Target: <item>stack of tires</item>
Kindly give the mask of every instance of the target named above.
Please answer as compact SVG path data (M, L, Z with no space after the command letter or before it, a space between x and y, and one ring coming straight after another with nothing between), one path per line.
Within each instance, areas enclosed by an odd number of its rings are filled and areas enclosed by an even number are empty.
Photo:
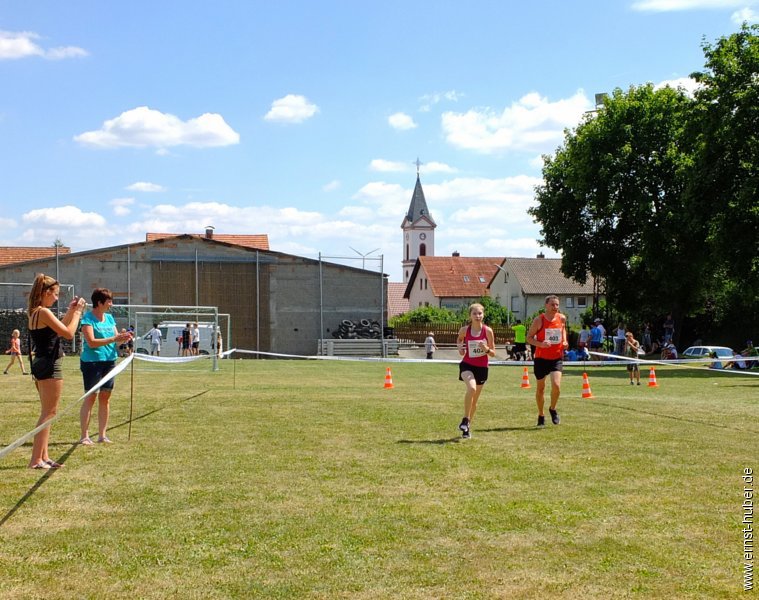
M341 322L337 330L332 332L332 336L337 339L382 339L380 324L376 321L370 321L367 319L362 319L359 321L353 321L346 319Z

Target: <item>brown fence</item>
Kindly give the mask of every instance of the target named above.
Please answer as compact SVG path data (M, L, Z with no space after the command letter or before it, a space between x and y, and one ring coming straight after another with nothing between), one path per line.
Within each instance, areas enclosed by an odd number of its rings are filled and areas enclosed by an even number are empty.
M411 341L417 343L423 343L430 331L434 333L435 340L437 344L451 344L455 343L459 329L464 325L460 323L408 323L406 324L399 324L394 327L394 336L401 341ZM506 325L494 325L493 328L496 344L501 344L514 339L513 331L511 327Z

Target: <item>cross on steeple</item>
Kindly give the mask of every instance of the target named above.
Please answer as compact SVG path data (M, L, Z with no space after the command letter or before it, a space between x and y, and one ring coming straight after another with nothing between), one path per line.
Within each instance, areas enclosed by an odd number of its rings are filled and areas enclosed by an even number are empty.
M417 174L419 177L420 171L420 166L425 163L422 163L419 158L418 156L416 160L413 164L416 164L417 168Z

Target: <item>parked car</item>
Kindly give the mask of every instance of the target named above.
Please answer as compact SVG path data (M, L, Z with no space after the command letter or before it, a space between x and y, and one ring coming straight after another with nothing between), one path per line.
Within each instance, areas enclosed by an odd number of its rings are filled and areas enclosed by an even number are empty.
M735 353L729 347L713 346L694 346L687 349L683 354L684 358L716 358L728 361L732 361ZM709 366L715 369L723 369L728 362L724 363L720 360L714 360Z
M734 355L733 350L727 347L717 346L691 346L682 353L682 358L710 358L714 352L717 358L726 359L732 359Z

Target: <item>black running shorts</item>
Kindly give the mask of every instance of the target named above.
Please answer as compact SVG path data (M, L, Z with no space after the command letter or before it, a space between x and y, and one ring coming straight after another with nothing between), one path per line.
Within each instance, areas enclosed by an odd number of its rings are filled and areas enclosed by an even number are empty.
M563 363L562 359L552 359L534 358L534 373L537 380L541 380L554 371L561 372L563 371Z

